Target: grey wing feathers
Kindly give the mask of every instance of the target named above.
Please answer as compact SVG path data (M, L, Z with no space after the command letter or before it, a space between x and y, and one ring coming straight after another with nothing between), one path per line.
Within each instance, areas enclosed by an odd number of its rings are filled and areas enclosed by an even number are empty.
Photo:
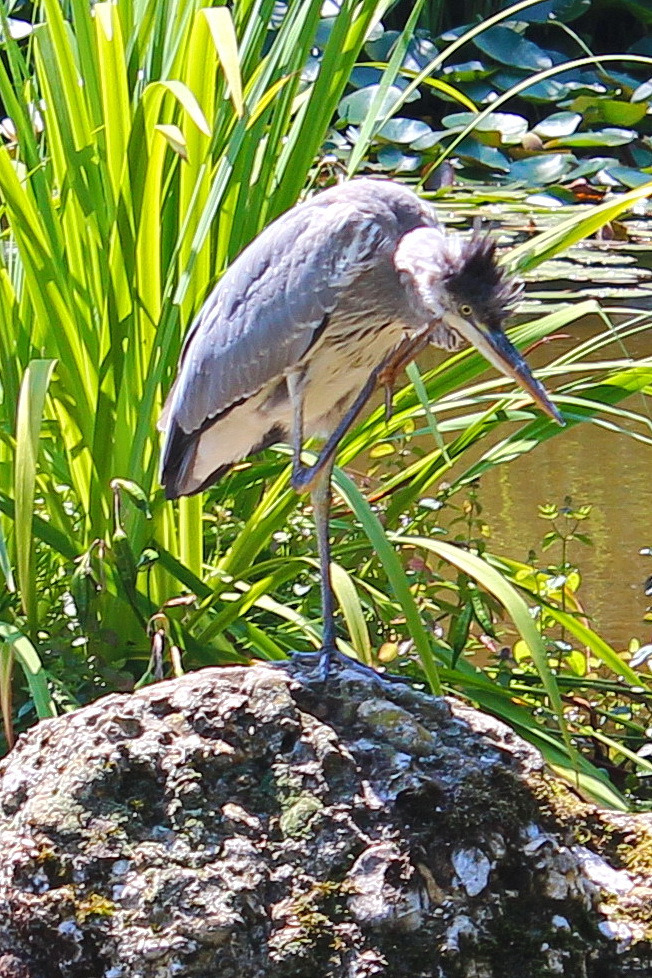
M256 392L266 383L300 361L324 319L335 307L339 292L363 272L383 244L387 229L364 213L357 213L347 206L304 207L287 214L257 238L224 275L202 309L184 344L178 380L169 400L169 412L185 433L195 431L236 403Z
M324 318L334 307L339 289L345 285L350 271L344 259L356 238L366 255L378 242L378 227L359 226L356 235L348 235L340 261L332 255L332 224L294 221L290 227L272 226L273 234L263 234L227 272L202 309L184 348L181 368L170 406L177 424L187 433L197 430L210 418L216 417L237 402L251 395L300 360Z

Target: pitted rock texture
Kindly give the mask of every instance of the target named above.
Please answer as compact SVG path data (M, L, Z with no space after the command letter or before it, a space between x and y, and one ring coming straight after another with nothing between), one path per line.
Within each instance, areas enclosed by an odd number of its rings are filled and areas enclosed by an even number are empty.
M537 751L500 723L454 701L436 699L406 687L384 685L351 670L336 671L324 685L294 667L256 666L204 670L127 695L114 695L64 717L43 722L22 738L0 769L0 978L374 978L542 978L603 978L652 974L649 934L650 873L610 862L598 845L579 844L574 824L557 817L550 799L562 795L596 838L603 832L613 853L619 840L651 847L650 817L602 814L557 784L552 791Z

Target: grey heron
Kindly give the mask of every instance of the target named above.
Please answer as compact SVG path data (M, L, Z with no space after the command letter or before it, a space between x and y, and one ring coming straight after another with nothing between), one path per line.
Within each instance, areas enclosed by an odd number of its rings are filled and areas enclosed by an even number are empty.
M409 188L387 180L360 178L325 190L283 214L248 245L226 271L193 322L182 348L176 380L169 394L159 425L164 433L160 479L168 499L195 494L213 484L238 461L277 442L290 441L293 449L292 484L297 492L311 491L320 563L323 630L320 662L326 675L331 656L337 654L329 545L330 481L337 446L379 383L390 387L395 375L429 343L452 350L469 341L501 372L516 380L546 414L563 424L562 417L502 329L517 289L496 263L495 246L487 237L446 235L430 207ZM325 441L314 465L302 463L303 440L317 435Z

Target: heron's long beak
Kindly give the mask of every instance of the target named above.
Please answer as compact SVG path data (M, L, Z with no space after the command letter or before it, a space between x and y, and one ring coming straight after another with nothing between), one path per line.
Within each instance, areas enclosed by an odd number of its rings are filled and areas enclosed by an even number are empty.
M468 340L484 357L504 375L513 378L523 390L527 392L544 413L564 427L565 421L557 408L551 401L543 384L534 377L524 359L502 331L495 331L459 316L451 315L448 319L451 326Z

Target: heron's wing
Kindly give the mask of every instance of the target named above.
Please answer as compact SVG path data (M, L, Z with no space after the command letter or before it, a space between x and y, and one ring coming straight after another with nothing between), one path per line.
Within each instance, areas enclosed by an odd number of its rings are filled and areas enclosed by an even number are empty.
M208 422L252 395L299 362L316 338L345 289L394 249L399 232L395 213L372 210L348 200L320 204L320 197L293 210L268 227L234 262L202 308L185 341L178 377L169 396L161 426L178 425L186 435L204 428Z

